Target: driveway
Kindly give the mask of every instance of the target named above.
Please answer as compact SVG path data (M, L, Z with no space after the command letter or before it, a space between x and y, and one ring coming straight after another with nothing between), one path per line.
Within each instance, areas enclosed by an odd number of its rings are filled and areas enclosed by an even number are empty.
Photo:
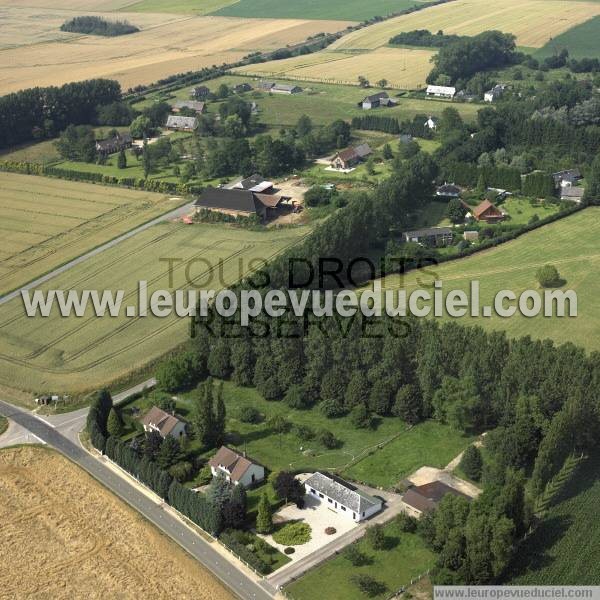
M302 510L293 505L288 505L284 507L275 514L273 519L276 524L288 521L303 521L311 527L311 540L305 544L294 546L296 552L288 557L294 562L312 554L329 543L339 538L359 525L351 519L330 509L328 505L309 495L305 495L305 506ZM267 542L282 552L287 546L276 543L271 535L261 535ZM336 533L331 535L324 533L327 526L336 528Z

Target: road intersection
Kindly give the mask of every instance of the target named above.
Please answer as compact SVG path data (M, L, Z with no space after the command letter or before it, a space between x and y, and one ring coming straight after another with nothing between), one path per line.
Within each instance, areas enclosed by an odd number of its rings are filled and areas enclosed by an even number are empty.
M278 594L269 582L252 577L230 559L225 557L208 541L165 507L164 503L157 501L141 490L139 486L104 463L100 457L95 456L82 447L78 434L84 427L88 408L60 415L42 416L0 400L0 414L8 418L11 424L8 431L0 439L3 445L28 442L47 444L77 464L107 488L117 495L175 541L231 590L235 595L244 600L270 600ZM135 392L129 391L115 396L116 403ZM133 389L140 392L150 382L145 382Z

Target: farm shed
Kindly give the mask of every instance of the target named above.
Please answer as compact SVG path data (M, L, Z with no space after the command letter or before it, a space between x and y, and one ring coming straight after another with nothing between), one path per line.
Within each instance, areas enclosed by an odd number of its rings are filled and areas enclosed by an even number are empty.
M403 237L404 241L407 242L419 243L425 246L437 247L446 245L452 243L453 239L453 233L451 228L445 227L434 227L417 230L404 232Z
M206 188L193 204L197 214L204 210L208 210L236 217L249 217L256 214L263 222L274 216L283 198L279 196L266 194L240 189Z
M450 494L470 500L470 497L440 481L434 481L423 485L410 487L403 496L402 501L408 509L409 514L416 517L421 516L424 512L428 512L436 509L443 498L448 494Z

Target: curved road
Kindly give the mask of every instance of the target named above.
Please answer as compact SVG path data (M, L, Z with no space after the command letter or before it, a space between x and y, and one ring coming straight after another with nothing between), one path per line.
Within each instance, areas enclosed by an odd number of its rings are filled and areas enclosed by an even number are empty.
M267 583L258 584L212 548L209 543L175 517L166 511L133 485L110 469L60 432L56 427L32 413L0 400L0 414L9 418L50 446L54 448L81 467L102 484L125 501L181 546L185 550L197 560L239 597L245 600L272 600L276 591ZM78 418L84 421L86 416L82 415Z

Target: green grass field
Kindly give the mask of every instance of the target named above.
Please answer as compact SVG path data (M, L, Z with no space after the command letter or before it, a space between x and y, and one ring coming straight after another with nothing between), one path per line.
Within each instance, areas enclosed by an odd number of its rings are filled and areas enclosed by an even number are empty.
M344 471L345 475L354 480L364 482L370 485L387 488L392 486L422 466L429 466L439 468L443 468L472 442L472 439L463 435L459 432L434 421L427 421L407 432Z
M535 56L539 58L550 56L564 48L568 49L570 58L600 58L600 45L598 41L600 38L600 16L595 16L589 20L568 30L552 39L536 52Z
M317 408L306 410L290 409L285 403L265 401L254 388L242 388L230 382L224 382L224 398L227 410L227 443L232 447L247 451L249 455L272 470L287 469L317 469L340 470L354 459L367 454L372 449L374 453L351 469L348 474L373 485L391 486L417 468L425 465L444 466L469 444L470 440L461 436L446 426L436 422L423 423L410 430L397 418L380 418L377 428L371 430L357 429L351 423L349 417L327 420ZM315 440L300 439L294 431L280 435L273 433L267 421L275 415L282 415L292 424L307 426L318 432L322 427L331 430L341 443L339 448L328 450ZM403 452L412 447L410 457L401 461L400 466L388 472L387 478L381 473L388 463L390 452L387 447ZM244 424L238 417L240 409L246 406L256 407L265 417L260 424ZM178 411L185 417L192 408L191 393L178 397ZM360 466L367 461L378 464L380 455L383 462L372 474ZM399 435L398 439L380 449L376 447Z
M55 307L49 317L27 318L20 297L3 305L0 323L0 386L41 393L53 391L75 395L119 380L126 381L131 374L185 341L189 325L188 318L168 317L125 317L125 305L137 305L137 281L146 280L150 294L157 289L188 289L192 284L217 290L238 280L249 268L248 261L252 259L268 259L286 247L296 242L309 231L308 227L253 232L220 225L187 225L180 223L165 223L154 226L60 275L43 285L42 290L124 290L122 314L117 318L93 316L91 305L82 317L60 318ZM172 286L168 276L167 257L179 260L174 268Z
M176 13L180 13L202 15L207 15L216 11L235 2L237 0L176 0L172 1L158 0L141 0L138 2L134 2L123 7L121 10L125 12Z
M520 547L514 563L514 572L508 583L512 585L597 585L600 578L600 545L598 541L600 533L600 455L596 454L587 459L578 469L542 522Z
M0 293L5 293L22 285L77 256L129 230L138 225L173 209L183 203L183 199L170 199L160 194L25 175L1 172L0 177L0 188L3 192L0 201L1 230L3 237L3 245L0 254Z
M395 523L391 522L385 528L387 548L383 550L374 550L364 538L357 543L359 548L370 560L369 564L358 567L353 566L343 555L338 555L312 570L286 587L285 591L290 600L311 600L317 597L333 600L361 600L366 597L352 581L352 575L367 574L386 585L386 591L370 598L381 600L390 597L391 593L410 583L411 579L423 573L433 566L435 559L433 552L428 549L418 535L401 532Z
M478 325L488 329L505 330L511 338L529 335L536 339L552 338L556 343L573 342L591 351L600 349L600 321L596 300L600 293L600 281L597 276L600 262L597 239L600 234L600 207L590 207L570 216L526 234L515 240L465 258L426 268L426 272L409 272L402 276L390 275L383 282L383 288L393 289L406 288L408 293L416 288L430 285L434 279L441 279L444 290L462 289L468 293L471 280L479 280L481 289L480 305L492 304L493 295L501 290L512 290L517 294L528 289L538 289L535 273L540 266L549 263L555 265L566 282L564 289L572 289L577 293L578 316L561 318L544 316L528 317L517 315L509 318L493 317L466 317L456 320L461 324Z
M285 18L363 21L375 16L386 16L419 4L413 0L374 0L368 4L357 0L331 0L327 2L320 0L296 0L292 2L283 2L279 0L239 0L238 2L230 3L213 13L215 15L254 18L258 17L273 18Z
M367 95L382 91L375 87L365 90L355 86L303 82L299 85L305 90L301 93L292 95L269 94L255 90L240 95L248 102L255 101L259 109L258 120L272 130L276 130L283 126L295 125L300 116L308 114L315 124L327 124L336 119L350 120L355 116L364 116L367 112L358 107L358 103ZM438 116L450 105L458 110L464 120L470 122L474 121L481 105L469 103L456 103L450 104L446 101L418 98L400 97L398 106L387 109L377 109L368 113L386 116L391 116L401 119L410 119L417 114ZM240 75L228 75L206 82L206 86L212 91L216 91L221 84L233 85L242 82L249 82L254 88L259 79ZM172 103L177 100L188 99L191 88L187 86L171 94L164 100ZM134 105L140 110L157 99L163 99L159 94L149 94L146 100ZM208 106L209 112L218 112L219 103L211 102ZM397 93L392 89L389 93L392 97ZM283 82L284 78L275 78L276 81Z

